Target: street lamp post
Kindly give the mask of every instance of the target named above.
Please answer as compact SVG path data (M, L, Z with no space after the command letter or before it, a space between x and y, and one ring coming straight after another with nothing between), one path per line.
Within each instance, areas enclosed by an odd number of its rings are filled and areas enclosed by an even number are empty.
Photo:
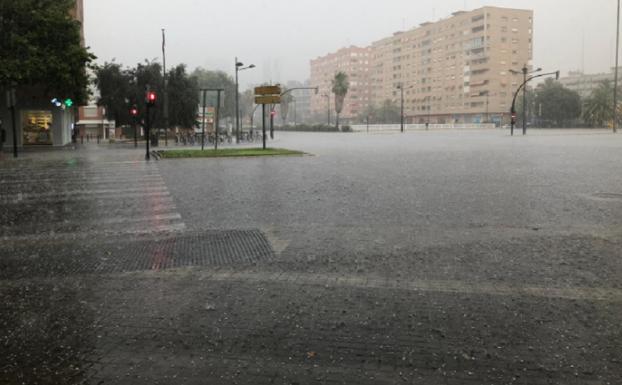
M523 73L523 84L521 87L523 90L523 131L523 135L526 135L527 106L526 105L527 101L526 94L526 85L528 82L527 75L542 71L542 68L539 68L533 71L529 72L527 65L525 64L521 71L516 71L511 69L510 72L514 74L518 74ZM511 113L513 117L516 112L514 106L514 102L513 104ZM513 128L514 124L512 124L512 135L513 133Z
M239 102L239 78L238 74L240 71L255 68L254 63L246 67L245 68L243 63L238 61L237 56L235 59L235 101L236 135L236 141L239 142L240 138L240 125Z
M617 131L617 101L618 97L617 93L618 79L619 55L619 46L620 12L620 0L617 0L617 11L616 44L616 60L615 69L614 92L613 117L613 132L616 133Z
M529 77L525 76L524 81L521 85L516 91L513 98L511 109L511 135L513 136L515 121L515 117L516 111L515 107L516 99L520 91L525 89L528 82L536 78L553 75L556 75L556 80L559 80L560 71L546 73ZM523 135L526 135L526 101L523 104ZM540 67L536 70L531 72L532 73L538 72L542 70ZM527 74L526 65L522 72ZM509 71L516 74L521 72L511 70ZM524 100L526 100L525 95L523 93Z
M401 100L400 127L401 132L404 133L404 88L402 84L401 84L396 87L399 89L400 89L401 95Z

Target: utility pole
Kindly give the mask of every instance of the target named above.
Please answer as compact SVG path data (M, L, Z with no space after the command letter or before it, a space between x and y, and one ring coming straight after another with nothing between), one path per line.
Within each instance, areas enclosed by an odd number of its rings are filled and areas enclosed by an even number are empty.
M166 63L165 40L165 30L163 27L162 32L162 42L163 64L163 83L164 81L163 88L163 115L165 134L165 146L169 145L168 144L168 140L169 118L168 103L167 80Z
M619 54L619 38L620 30L619 32L620 26L620 0L617 0L617 16L616 39L616 60L615 69L614 92L613 117L613 132L616 133L617 131L617 114L618 116L617 107L617 101L618 97L617 93L618 81Z

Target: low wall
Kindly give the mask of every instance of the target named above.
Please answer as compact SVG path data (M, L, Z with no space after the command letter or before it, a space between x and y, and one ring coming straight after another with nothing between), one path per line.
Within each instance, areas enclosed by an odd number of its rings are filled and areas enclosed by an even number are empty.
M491 129L497 128L493 122L488 124L430 124L427 128L429 130L468 130ZM368 126L364 124L359 125L352 125L351 127L354 132L362 132L367 131L369 126L369 131L400 131L401 127L400 124L371 124ZM405 124L405 131L413 131L418 130L425 131L427 126L424 124Z

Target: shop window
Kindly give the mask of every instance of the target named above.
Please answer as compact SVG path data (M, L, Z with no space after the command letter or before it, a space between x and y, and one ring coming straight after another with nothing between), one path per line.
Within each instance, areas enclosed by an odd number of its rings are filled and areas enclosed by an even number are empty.
M53 117L51 111L22 111L22 122L23 144L26 145L52 145L52 129Z

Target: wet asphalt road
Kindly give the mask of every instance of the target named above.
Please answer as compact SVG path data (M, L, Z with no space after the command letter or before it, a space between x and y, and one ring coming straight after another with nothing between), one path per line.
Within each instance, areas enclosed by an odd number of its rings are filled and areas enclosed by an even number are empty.
M4 305L0 331L0 383L255 384L355 383L360 384L618 384L622 375L622 175L622 138L604 133L545 131L512 138L500 132L424 132L401 134L279 134L274 146L307 151L310 156L279 158L142 161L143 153L121 145L83 146L76 150L30 153L18 161L0 160L0 295Z

